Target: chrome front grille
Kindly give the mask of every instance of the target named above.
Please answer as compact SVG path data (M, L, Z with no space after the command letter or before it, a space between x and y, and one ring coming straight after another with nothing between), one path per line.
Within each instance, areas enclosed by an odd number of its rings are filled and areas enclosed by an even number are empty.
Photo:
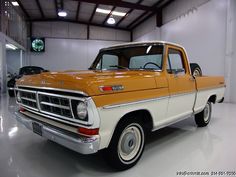
M35 91L23 89L16 89L17 94L18 96L17 97L20 97L20 102L17 98L17 103L31 110L48 115L68 120L75 120L75 116L73 115L72 106L72 100L81 100L78 98L68 96L55 94L47 93L39 91Z
M24 106L30 107L34 109L37 109L37 103L36 96L36 92L20 91L19 94L20 92L20 96L22 104L26 105Z
M70 100L67 98L58 97L46 94L40 93L38 95L39 104L41 112L49 113L55 115L61 116L64 117L73 118L73 117L70 104Z

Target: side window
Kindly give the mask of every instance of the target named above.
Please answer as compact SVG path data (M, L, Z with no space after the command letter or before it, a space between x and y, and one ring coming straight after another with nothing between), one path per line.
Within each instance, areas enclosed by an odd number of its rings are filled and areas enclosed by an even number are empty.
M100 61L97 66L97 69L104 69L102 70L111 69L119 69L117 68L118 62L118 57L117 55L105 54L103 56L102 54L102 59Z
M181 73L185 73L185 69L184 65L181 51L174 49L170 49L168 50L168 54L167 69L168 73L172 73L174 72Z

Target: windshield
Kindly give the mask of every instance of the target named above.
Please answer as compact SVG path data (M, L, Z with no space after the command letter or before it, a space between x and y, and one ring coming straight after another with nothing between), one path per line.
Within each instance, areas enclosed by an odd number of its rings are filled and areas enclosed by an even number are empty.
M90 69L99 70L114 70L123 69L138 70L142 69L143 70L162 70L163 52L163 45L161 45L149 44L151 45L143 46L127 47L102 51L99 53L96 59L92 65Z

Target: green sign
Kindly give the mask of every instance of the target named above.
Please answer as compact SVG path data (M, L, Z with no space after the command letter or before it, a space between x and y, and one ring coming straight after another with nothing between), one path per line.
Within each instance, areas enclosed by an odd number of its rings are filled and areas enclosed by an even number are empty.
M31 51L34 52L44 52L45 50L45 39L43 38L31 38Z

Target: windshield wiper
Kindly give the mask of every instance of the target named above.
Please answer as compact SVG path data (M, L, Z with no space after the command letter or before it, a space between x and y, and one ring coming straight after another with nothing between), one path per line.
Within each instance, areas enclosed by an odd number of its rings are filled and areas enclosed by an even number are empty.
M121 69L125 69L129 70L129 68L123 66L117 65L112 65L108 67L115 67Z

